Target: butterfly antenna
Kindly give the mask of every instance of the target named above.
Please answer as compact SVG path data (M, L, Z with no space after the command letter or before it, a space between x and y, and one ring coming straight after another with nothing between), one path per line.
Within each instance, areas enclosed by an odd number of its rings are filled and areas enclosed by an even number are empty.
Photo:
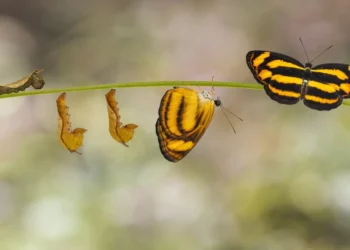
M213 84L211 88L211 92L214 96L215 94L215 90ZM212 76L212 83L214 79L214 76Z
M311 63L323 54L331 48L334 46L332 45L327 48L317 56L309 63Z
M238 116L224 107L222 106L220 106L222 109L234 116L238 119L243 122L243 119Z
M306 52L306 50L301 38L299 36L299 39L301 43L304 53L307 59L307 62L310 63L311 63L308 56Z
M236 133L236 129L235 131L234 127L228 117L226 113L225 112L225 111L221 105L220 107L224 114L226 118L234 132L235 133Z

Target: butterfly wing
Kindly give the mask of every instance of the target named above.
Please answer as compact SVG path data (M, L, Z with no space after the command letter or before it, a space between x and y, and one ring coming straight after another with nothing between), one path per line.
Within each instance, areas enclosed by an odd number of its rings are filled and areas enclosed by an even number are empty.
M324 64L318 65L312 68L313 77L315 78L331 85L337 89L342 97L345 98L350 98L350 65L344 64L332 63L330 64ZM336 84L339 88L339 89L335 86Z
M204 134L212 119L215 107L213 100L205 99L202 94L188 88L176 88L174 89L168 90L162 98L159 110L159 117L156 124L156 132L161 152L166 159L172 162L177 162L186 156L194 147L203 135Z
M283 54L267 51L255 50L247 53L246 58L246 62L254 77L258 82L264 86L265 91L270 98L282 104L294 104L299 101L301 94L301 89L305 68L302 63L293 58L290 57Z
M309 107L314 109L321 110L330 110L338 107L342 102L343 98L350 98L350 74L349 65L343 64L332 63L330 64L324 64L318 65L312 68L312 73L310 79L308 83L308 87L304 99L304 104Z

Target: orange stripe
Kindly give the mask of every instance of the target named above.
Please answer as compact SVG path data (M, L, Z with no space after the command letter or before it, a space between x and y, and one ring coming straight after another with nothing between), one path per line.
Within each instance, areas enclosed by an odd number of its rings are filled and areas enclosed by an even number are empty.
M272 72L268 70L264 69L263 70L262 69L258 75L261 79L261 80L265 80L267 78L271 78L272 74Z
M290 92L292 91L286 91L280 90L271 86L272 85L268 85L268 87L273 93L278 95L283 96L298 98L300 97L300 93Z
M269 67L272 68L284 67L300 69L301 70L305 70L304 68L292 63L281 60L274 60L270 62L266 65Z
M347 80L348 78L348 76L342 71L338 69L315 69L311 71L314 72L326 74L336 76L338 79L343 80Z
M342 90L347 94L349 94L350 92L350 83L342 83L340 86L341 90Z
M278 83L287 84L293 84L302 85L302 80L303 82L302 78L298 77L294 77L286 76L278 74L272 76L271 80L274 80L278 82Z
M270 57L270 52L264 52L253 60L253 66L256 68L260 66L265 60L266 58Z
M338 98L334 99L329 99L321 98L316 96L310 95L305 95L304 99L305 98L307 100L319 103L326 104L332 104L336 103L339 99Z
M318 89L324 92L330 93L334 93L340 90L339 86L336 85L334 86L322 83L315 81L311 80L308 82L308 86L311 87L313 87Z

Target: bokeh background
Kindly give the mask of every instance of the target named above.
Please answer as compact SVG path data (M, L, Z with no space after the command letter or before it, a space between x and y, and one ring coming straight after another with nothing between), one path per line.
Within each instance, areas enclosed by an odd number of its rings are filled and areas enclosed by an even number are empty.
M70 153L61 147L57 137L57 113L55 101L59 94L0 99L0 250L7 250L88 250L98 249L201 250L266 249L270 250L321 249L350 249L350 107L342 106L330 112L317 112L302 105L284 106L270 100L264 91L224 88L216 89L226 108L243 118L244 123L230 117L238 133L233 132L223 113L217 109L209 129L192 152L176 164L166 161L160 153L154 127L160 100L167 88L146 88L116 89L123 123L138 123L135 136L128 149L114 141L109 134L105 95L109 90L67 93L73 127L88 128L80 155ZM264 0L175 0L77 0L73 1L33 0L29 1L0 0L0 68L1 84L11 82L29 74L34 68L44 68L45 89L120 82L174 80L211 80L213 75L216 81L255 82L245 63L245 54L251 49L267 49L287 54L305 63L306 59L298 38L303 39L309 57L313 58L330 45L335 46L316 60L316 64L329 62L350 63L350 2L346 0Z

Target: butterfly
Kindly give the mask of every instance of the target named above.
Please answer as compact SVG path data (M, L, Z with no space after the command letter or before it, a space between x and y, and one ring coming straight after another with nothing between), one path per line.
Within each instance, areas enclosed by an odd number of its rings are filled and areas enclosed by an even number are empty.
M337 108L342 102L344 98L349 98L350 90L350 65L335 63L324 64L313 66L309 60L305 65L293 58L283 54L275 52L258 50L248 51L246 58L246 62L254 77L259 83L263 85L266 93L272 100L282 104L295 104L301 100L309 108L317 110L331 110Z
M184 158L195 146L204 134L212 119L214 112L215 106L223 108L220 98L214 99L214 90L210 91L202 91L198 92L192 89L183 87L174 87L174 88L166 91L161 101L158 113L159 117L156 123L156 132L158 139L160 150L164 157L166 159L172 162L176 162Z

